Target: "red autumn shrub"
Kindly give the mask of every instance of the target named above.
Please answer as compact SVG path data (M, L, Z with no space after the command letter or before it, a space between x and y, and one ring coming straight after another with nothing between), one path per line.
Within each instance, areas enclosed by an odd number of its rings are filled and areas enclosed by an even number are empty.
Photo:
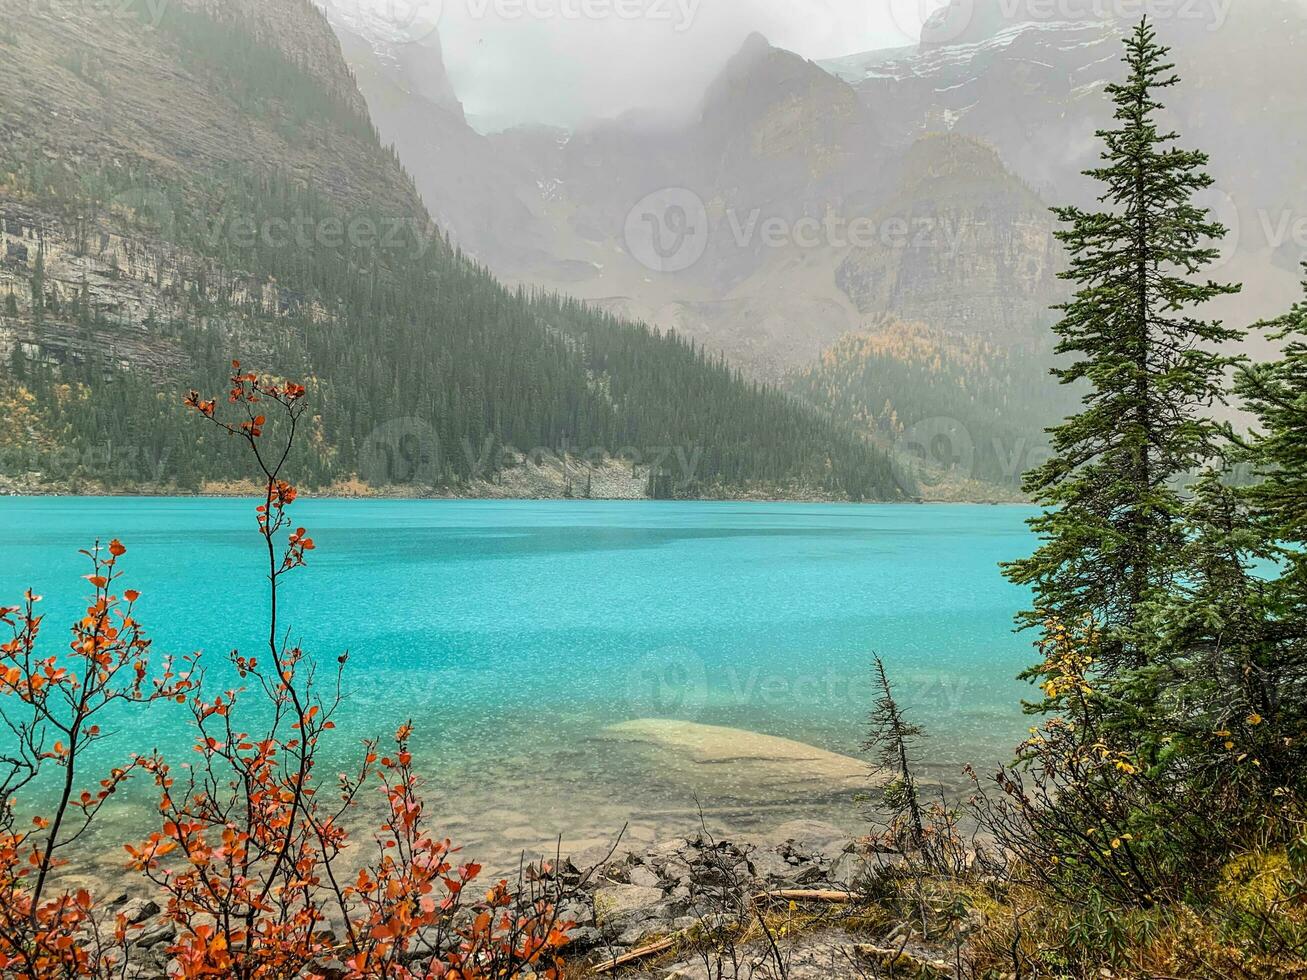
M140 764L136 759L105 774L92 789L86 786L79 765L88 749L105 737L98 720L113 704L147 705L158 700L185 699L190 679L175 674L169 662L155 679L149 678L149 641L133 613L138 594L130 589L117 596L118 562L127 549L115 539L104 549L87 550L93 596L84 616L72 626L68 652L61 656L38 651L42 618L36 611L40 598L29 591L21 607L0 607L0 621L11 630L11 638L0 645L0 719L8 730L0 754L0 792L5 808L0 813L0 969L8 976L43 977L91 975L105 968L115 947L120 946L126 924L114 921L112 930L95 914L92 897L85 891L59 888L57 871L66 864L65 854L83 835L106 803ZM55 769L57 801L49 815L33 817L29 826L19 827L15 798L47 768Z
M479 865L459 862L452 842L432 836L409 746L410 725L398 729L393 752L381 755L376 742L366 742L354 773L337 776L333 792L319 785L316 770L319 748L341 703L346 657L341 656L325 694L312 656L285 643L278 602L282 576L305 564L315 542L287 515L298 494L283 475L305 411L305 387L244 372L235 361L227 400L235 419L225 420L216 402L191 391L186 405L248 445L265 489L255 517L267 562L269 624L266 656L230 655L239 686L213 694L198 657L149 679L148 642L132 613L137 593L113 594L122 544L90 552L95 599L74 630L70 655L41 657L36 652L40 621L30 594L24 607L0 610L14 637L0 648L0 711L18 746L0 753L0 789L7 804L0 818L0 968L6 976L30 978L124 976L133 930L124 917L100 911L88 892L60 890L57 883L63 850L76 843L121 784L138 771L150 775L159 791L160 829L126 846L132 867L156 888L177 931L168 951L174 977L294 978L314 977L477 980L521 975L559 979L569 923L560 921L555 881L531 868L515 890L502 880L475 896ZM187 704L195 731L195 759L179 770L161 755L133 759L101 780L97 789L77 792L80 757L104 735L92 719L115 702L143 706L165 698ZM51 815L20 831L13 800L48 764L62 769L62 791ZM385 814L363 858L346 825L364 793L380 792ZM243 726L248 700L256 699L257 731ZM265 433L275 429L279 438L268 449Z

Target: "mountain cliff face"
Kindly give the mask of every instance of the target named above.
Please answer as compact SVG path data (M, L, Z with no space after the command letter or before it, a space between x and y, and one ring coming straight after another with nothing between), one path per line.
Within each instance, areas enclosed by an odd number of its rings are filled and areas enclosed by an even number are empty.
M449 228L484 261L514 281L549 284L620 315L643 318L694 338L763 379L780 379L789 369L810 362L836 339L887 314L937 320L949 329L1025 339L1058 293L1044 204L986 148L966 139L890 139L886 125L846 79L754 35L708 88L694 122L677 125L632 116L569 134L524 128L488 137L449 134L442 116L420 125L421 112L390 130L428 200L456 201L465 176L458 148L474 138L498 167L477 166L478 177L496 179L511 214L491 229L485 221L454 217ZM374 107L388 100L382 80L362 76L360 85ZM680 236L675 225L686 207L699 226ZM665 265L658 260L658 249L677 251Z
M899 221L910 231L903 239L851 250L836 272L836 283L865 317L885 312L1010 345L1044 341L1049 306L1061 292L1055 276L1064 261L1052 235L1054 219L1036 194L1007 171L989 146L958 135L926 136L908 148L898 166L899 182L880 212L882 224Z
M254 0L180 0L157 6L145 4L29 4L8 0L0 10L4 26L0 128L7 156L26 150L54 159L147 167L177 184L228 165L274 164L325 190L344 205L379 204L398 212L411 213L417 200L408 181L377 145L364 103L342 59L337 38L307 0L285 0L271 5ZM259 90L275 85L290 96L276 104Z
M945 319L947 328L1026 339L1038 314L1058 297L1044 205L985 148L963 139L924 140L901 147L887 143L873 113L860 103L855 88L818 66L754 37L707 92L697 121L687 127L642 129L631 123L609 123L562 140L518 132L493 138L508 157L530 162L551 192L536 221L553 224L552 261L514 267L504 252L484 256L516 278L549 281L609 309L650 319L699 339L762 378L779 378L792 367L810 362L833 341L884 314ZM704 223L703 233L680 243L670 267L650 267L650 234L664 245L676 245L674 208L686 203Z
M318 189L343 213L372 208L398 222L419 219L419 199L394 159L381 149L330 28L305 1L284 2L280 22L271 20L271 6L250 0L225 5L192 1L161 7L157 22L147 6L94 5L73 11L54 5L9 4L0 27L0 294L9 297L10 316L0 315L0 352L9 357L15 349L58 361L83 360L101 350L117 363L144 366L156 377L186 360L173 338L148 332L145 322L183 317L199 283L208 301L220 299L274 318L308 303L302 291L252 277L181 241L177 205L187 200L206 210L221 199L223 176L266 168ZM207 235L220 247L232 231L215 213ZM428 242L432 233L422 222L414 227Z
M694 150L719 171L719 176L744 188L769 187L773 193L793 191L794 184L815 186L843 171L858 148L858 103L853 90L795 54L772 47L761 35L753 34L707 92L693 136Z
M1096 165L1101 146L1094 133L1112 122L1105 86L1121 77L1121 38L1131 26L1129 16L1105 16L1103 5L1090 2L1050 5L1048 17L1012 17L1001 0L954 0L935 16L918 46L854 56L824 63L824 67L853 86L887 142L905 147L926 132L946 131L990 144L1006 168L1049 203L1093 206L1098 187L1081 172ZM1252 322L1290 304L1297 293L1298 265L1307 255L1301 175L1307 167L1307 104L1295 96L1307 81L1301 50L1307 43L1307 8L1294 0L1243 0L1234 4L1178 4L1157 12L1160 39L1169 46L1183 84L1165 92L1166 122L1180 133L1182 146L1207 151L1215 186L1201 200L1229 229L1218 274L1245 283L1243 295L1221 302L1218 313L1237 322Z
M1120 75L1120 39L1128 24L1102 16L1103 4L1052 4L1055 19L996 0L957 0L934 15L918 45L814 64L754 36L723 70L689 123L669 124L633 114L571 133L525 128L480 139L492 158L514 175L495 182L513 210L495 227L455 218L449 229L509 280L553 284L604 308L683 330L760 377L775 378L812 360L844 332L864 330L879 314L893 315L1006 343L1023 343L1054 320L1046 306L1065 298L1047 205L1093 202L1094 184L1081 175L1100 151L1093 132L1110 122L1105 86ZM1209 150L1217 186L1206 202L1233 230L1221 273L1249 283L1244 296L1218 312L1249 321L1289 304L1297 292L1296 264L1307 248L1290 231L1307 211L1293 177L1307 169L1307 105L1294 96L1307 80L1300 53L1307 40L1303 8L1294 0L1249 0L1231 6L1186 4L1158 23L1185 80L1167 101L1185 144ZM409 161L428 202L457 198L458 154L409 153L414 137L394 129L400 156ZM663 249L685 245L670 262L649 253L653 228ZM700 220L704 233L678 234L683 212ZM851 245L849 228L872 231Z
M308 0L177 0L164 4L33 5L4 0L0 30L0 417L0 483L20 477L20 486L212 488L245 471L229 442L197 429L180 407L180 391L219 384L231 357L308 381L318 413L295 466L310 487L395 487L415 493L540 484L504 477L534 452L584 454L556 490L585 492L587 467L606 467L619 450L635 448L631 484L659 494L815 493L841 497L895 497L901 492L882 453L776 390L753 386L691 344L547 295L510 292L451 246L428 217L417 188L379 137L329 24ZM448 93L426 100L456 131L462 115ZM673 474L666 459L693 461Z
M927 28L922 43L915 47L857 55L824 63L826 68L855 87L861 101L876 113L886 140L904 144L939 126L992 144L1007 167L1050 200L1086 203L1093 189L1080 172L1095 163L1100 148L1093 131L1110 123L1110 108L1102 89L1121 74L1121 38L1131 25L1131 18L1104 15L1104 5L1089 2L1049 5L1058 16L1039 19L1007 16L1002 0L953 0ZM1250 211L1263 204L1283 205L1274 198L1300 173L1307 147L1301 130L1307 111L1293 95L1305 81L1299 53L1307 35L1307 10L1295 0L1248 0L1231 5L1181 4L1155 17L1161 40L1170 46L1183 84L1165 94L1168 117L1187 144L1207 149L1219 187Z
M371 117L389 142L393 142L414 174L416 186L438 226L455 231L459 247L476 258L500 249L520 264L530 252L531 228L534 218L526 202L535 192L533 176L468 125L462 108L444 71L439 34L432 32L411 43L369 30L367 22L345 17L342 5L330 4L325 9L360 88L367 93ZM436 171L445 176L440 182L431 179Z

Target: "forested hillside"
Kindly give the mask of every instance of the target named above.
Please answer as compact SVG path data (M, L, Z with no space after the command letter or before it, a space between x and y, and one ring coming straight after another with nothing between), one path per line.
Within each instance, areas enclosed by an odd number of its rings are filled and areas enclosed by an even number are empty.
M888 321L873 332L848 334L823 354L819 363L790 377L789 391L840 419L850 419L880 444L898 449L899 455L920 460L941 481L955 486L974 480L1016 494L1024 471L1048 455L1047 427L1061 420L1074 407L1074 397L1048 382L1052 352L1035 346L1008 348L981 337L959 335L920 324Z
M308 378L320 406L298 464L317 487L359 479L376 485L413 484L416 491L495 481L503 468L540 449L589 458L686 459L674 479L649 480L658 493L814 492L839 497L885 499L901 495L886 455L855 433L773 389L753 384L685 341L587 310L567 299L509 291L456 251L432 224L394 154L381 146L325 21L303 0L218 5L191 1L153 7L24 9L0 22L0 338L4 374L0 473L108 489L205 487L238 473L231 450L183 416L180 394L236 357L270 371Z

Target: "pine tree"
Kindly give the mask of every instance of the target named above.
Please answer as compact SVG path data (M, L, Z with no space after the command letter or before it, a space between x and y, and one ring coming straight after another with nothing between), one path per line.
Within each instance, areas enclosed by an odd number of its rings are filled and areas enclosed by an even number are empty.
M1241 370L1236 389L1257 421L1257 432L1244 446L1257 478L1244 492L1257 538L1280 572L1267 585L1264 650L1256 671L1260 697L1255 712L1264 741L1285 751L1276 753L1275 768L1288 780L1294 780L1299 793L1307 789L1307 749L1302 734L1307 731L1307 299L1279 319L1262 325L1272 340L1283 342L1281 359Z
M868 733L863 746L864 751L876 753L875 771L893 774L884 791L884 804L891 814L888 835L895 846L904 846L920 852L925 846L926 838L922 807L909 755L914 744L924 734L921 727L907 722L895 697L881 658L877 656L873 659L874 684L878 694L870 719Z
M1301 548L1307 541L1307 299L1281 318L1262 325L1272 340L1284 342L1281 359L1242 370L1236 388L1259 423L1260 433L1249 445L1249 454L1261 480L1250 489L1248 495L1267 537L1279 543L1288 569L1280 581L1299 600L1307 604L1307 555Z
M1206 778L1212 797L1247 782L1280 777L1283 768L1272 758L1281 755L1270 736L1276 727L1265 722L1278 719L1275 677L1280 656L1271 626L1271 584L1256 572L1257 564L1273 558L1273 547L1250 519L1244 493L1227 482L1228 465L1212 465L1196 484L1184 515L1186 539L1178 558L1186 573L1170 592L1160 597L1140 617L1151 671L1161 679L1165 691L1156 708L1152 725L1166 734L1169 755L1183 753L1192 761L1201 759L1203 764L1179 766L1187 779ZM1241 750L1237 754L1223 747L1228 738ZM1243 798L1261 801L1265 797L1259 791ZM1258 759L1256 767L1242 764L1250 756Z
M1157 93L1179 83L1146 18L1125 41L1129 78L1106 89L1116 106L1116 128L1097 133L1104 143L1101 167L1085 172L1103 185L1100 212L1067 207L1054 210L1065 226L1056 234L1070 254L1070 268L1062 277L1078 285L1072 300L1061 306L1057 353L1074 359L1053 372L1062 384L1083 387L1083 411L1050 431L1054 456L1026 477L1026 490L1045 510L1029 523L1042 539L1036 554L1005 568L1010 580L1035 588L1035 607L1021 616L1026 627L1055 620L1074 626L1093 619L1102 642L1095 654L1098 669L1108 677L1144 667L1144 655L1130 634L1145 603L1175 582L1184 536L1184 500L1176 484L1215 453L1221 429L1205 415L1211 406L1224 400L1223 376L1231 361L1211 348L1240 337L1240 331L1192 316L1195 307L1240 289L1199 276L1219 254L1213 245L1226 231L1192 200L1210 184L1205 153L1176 148L1177 134L1159 129Z

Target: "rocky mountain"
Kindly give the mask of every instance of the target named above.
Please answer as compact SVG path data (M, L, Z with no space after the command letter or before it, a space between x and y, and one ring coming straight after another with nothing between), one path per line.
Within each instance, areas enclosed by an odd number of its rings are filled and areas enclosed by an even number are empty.
M4 0L0 6L0 447L0 484L54 488L221 489L245 470L230 443L196 427L180 407L182 391L219 386L231 358L306 380L317 411L295 467L307 485L344 491L588 493L618 483L621 495L795 493L848 497L895 497L902 494L886 457L855 433L774 389L758 386L691 343L545 293L511 292L447 241L398 159L381 141L332 27L309 0L173 0L165 4L33 4ZM450 132L461 132L458 104L416 68L427 124L439 110ZM561 474L558 481L518 478L521 467ZM436 211L459 219L479 209L475 201ZM377 55L366 30L346 43ZM389 126L403 119L381 106ZM467 138L468 162L481 145Z
M722 71L689 122L670 122L635 113L568 133L529 127L478 138L471 168L459 148L473 136L423 138L420 112L401 128L380 124L413 171L424 198L440 212L471 178L498 204L493 219L453 217L449 227L477 256L512 281L550 284L607 309L679 329L762 378L775 378L810 363L837 338L890 315L1010 345L1041 335L1053 318L1046 307L1064 296L1048 204L1092 201L1093 183L1080 175L1099 152L1093 132L1110 120L1103 87L1120 74L1120 39L1127 25L1099 4L1015 5L996 0L956 0L933 16L919 44L814 64L754 36ZM1168 102L1186 144L1209 150L1217 185L1206 201L1232 229L1221 274L1247 282L1250 288L1221 312L1248 321L1286 306L1297 293L1297 262L1307 251L1307 207L1299 183L1307 167L1307 107L1296 95L1307 79L1300 54L1307 41L1307 16L1298 0L1249 0L1235 4L1182 4L1158 18L1162 38L1173 46L1184 83ZM429 79L409 92L448 91L447 79ZM372 104L381 99L380 85L363 78L361 88Z
M812 361L837 338L889 314L1006 336L1028 337L1038 316L1057 296L1055 257L1048 235L1051 223L1043 204L983 145L945 133L897 145L889 143L854 87L831 73L754 36L706 94L697 123L677 130L640 130L629 122L603 125L563 141L520 132L494 138L514 159L533 160L555 190L543 213L556 230L553 254L571 258L565 278L546 262L507 271L512 278L543 278L609 309L646 317L700 339L764 379ZM677 236L678 208L705 225L703 234ZM670 247L670 263L658 259Z
M531 174L507 156L497 152L491 141L471 128L445 72L439 35L412 27L416 39L408 40L403 29L359 16L351 4L327 3L324 7L360 89L367 92L370 114L387 141L395 143L406 166L412 171L433 218L440 227L456 232L457 244L471 256L484 257L492 251L514 256L514 265L527 253L533 216L525 199L527 188L533 187ZM429 179L437 168L444 176L438 186Z
M900 146L888 145L852 86L814 64L753 37L706 94L698 121L680 129L642 128L630 121L607 124L562 140L524 131L493 137L507 157L531 161L552 192L540 215L553 228L552 260L507 270L508 276L556 283L606 309L649 318L701 340L760 377L773 379L812 360L835 339L887 313L914 319L949 317L949 327L1027 338L1038 315L1057 295L1049 217L1042 203L983 145L945 133Z
M1050 303L1061 294L1055 279L1063 258L1052 236L1054 222L1045 205L1029 187L1012 176L987 144L962 136L943 134L923 137L910 145L895 165L896 181L889 200L873 216L879 228L906 227L903 238L888 237L847 251L836 272L835 284L865 318L886 312L946 327L956 333L991 339L1013 346L1042 342Z
M270 6L250 0L227 5L197 0L157 8L101 5L75 9L7 1L0 9L0 233L0 287L12 315L0 318L0 352L25 351L35 358L82 361L98 350L112 363L149 367L156 376L185 362L185 354L166 336L151 335L144 322L183 317L190 304L186 284L205 281L206 291L276 316L305 299L298 291L245 275L179 240L177 204L206 198L222 175L251 172L268 164L292 180L318 189L347 213L371 208L401 220L422 218L421 203L406 175L379 143L332 32L306 1L285 0L280 22L272 18ZM213 245L223 246L231 229L215 222ZM85 308L84 324L71 323L73 307ZM424 218L417 231L429 237Z

